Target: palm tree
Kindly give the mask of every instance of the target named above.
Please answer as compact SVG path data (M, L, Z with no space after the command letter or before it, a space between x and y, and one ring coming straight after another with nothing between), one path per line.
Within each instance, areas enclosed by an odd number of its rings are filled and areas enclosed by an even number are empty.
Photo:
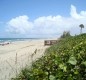
M82 28L84 28L84 26L85 25L81 24L79 25L80 29L81 27L80 34L82 34Z

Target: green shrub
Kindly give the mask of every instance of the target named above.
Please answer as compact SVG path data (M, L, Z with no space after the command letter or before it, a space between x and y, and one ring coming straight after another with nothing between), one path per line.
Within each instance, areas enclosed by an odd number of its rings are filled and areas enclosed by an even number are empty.
M47 49L45 53L45 56L44 56L34 63L33 64L31 69L24 69L23 72L22 70L20 75L19 73L19 77L23 78L24 76L25 80L86 80L86 34L82 34L77 36L62 39L56 44ZM21 80L19 79L14 79L17 80Z

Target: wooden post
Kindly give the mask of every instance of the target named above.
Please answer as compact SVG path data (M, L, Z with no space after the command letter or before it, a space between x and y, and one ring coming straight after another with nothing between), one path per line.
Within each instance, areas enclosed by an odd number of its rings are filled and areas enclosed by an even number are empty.
M15 62L16 68L16 79L17 77L17 52L16 54L16 58Z

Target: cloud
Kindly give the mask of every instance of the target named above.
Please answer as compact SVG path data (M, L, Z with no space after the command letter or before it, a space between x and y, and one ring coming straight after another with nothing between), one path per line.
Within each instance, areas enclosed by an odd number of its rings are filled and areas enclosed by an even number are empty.
M28 32L33 26L32 22L30 22L28 16L24 15L25 16L20 16L12 19L8 22L7 23L8 27L7 30L8 32L17 33L24 34Z
M36 20L34 20L34 26L37 27L35 28L36 31L36 28L41 32L42 32L42 35L44 32L45 34L57 34L60 33L65 30L70 28L68 27L70 24L67 23L67 21L65 20L66 19L58 15L56 16L39 17L39 18L37 18ZM65 21L63 22L63 21ZM66 23L67 23L67 24ZM65 25L65 26L64 26ZM64 27L64 28L63 28ZM37 32L38 33L38 32Z
M68 32L68 30L72 32L70 33L76 34L74 33L79 33L79 26L78 28L79 24L83 23L81 24L84 24L86 27L86 21L85 23L86 19L86 11L82 11L78 14L76 10L76 7L72 5L71 6L70 17L64 17L60 15L55 16L49 15L51 16L45 16L39 17L36 19L32 21L30 21L28 16L26 15L21 16L14 18L7 22L8 28L7 26L7 31L13 33L25 34L26 35L39 36L39 34L41 38L44 34L44 36L49 36L50 34L50 36L62 34L62 32L67 30Z
M70 14L72 18L78 19L82 19L86 18L86 11L81 11L80 14L77 13L76 8L75 6L71 5L71 10Z

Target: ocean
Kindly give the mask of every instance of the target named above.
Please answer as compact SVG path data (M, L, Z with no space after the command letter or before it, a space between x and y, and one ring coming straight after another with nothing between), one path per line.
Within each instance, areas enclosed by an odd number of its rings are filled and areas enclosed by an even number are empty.
M0 38L0 43L9 42L21 41L30 40L34 40L38 38Z

